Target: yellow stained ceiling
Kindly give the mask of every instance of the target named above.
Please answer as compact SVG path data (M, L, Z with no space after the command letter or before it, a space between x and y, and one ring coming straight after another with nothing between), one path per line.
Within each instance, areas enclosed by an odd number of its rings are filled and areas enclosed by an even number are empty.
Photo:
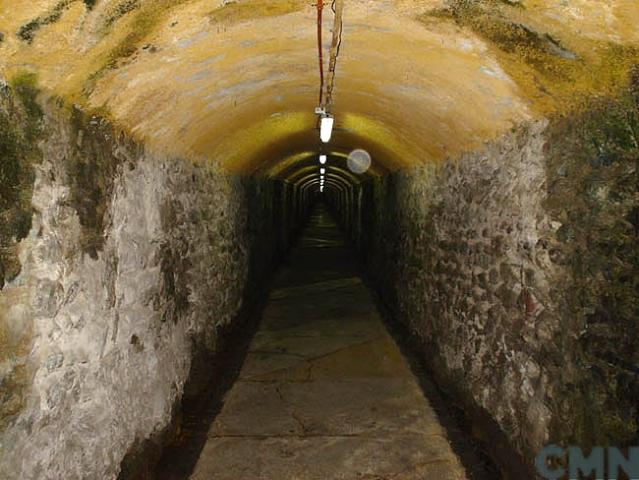
M99 0L91 10L80 0L0 0L0 30L6 37L0 45L0 67L7 78L22 70L37 71L41 87L69 101L107 114L151 148L197 160L213 162L230 171L267 172L282 159L290 163L316 153L319 145L315 114L319 84L316 37L316 11L311 0L239 0L232 2L201 0ZM596 89L603 70L616 79L635 58L639 37L639 3L634 0L523 0L519 1L479 0L467 16L450 14L457 0L345 0L343 38L337 69L333 111L337 125L328 151L340 156L355 148L366 148L377 163L390 170L419 162L434 161L474 148L520 122L561 107L561 95ZM520 25L558 41L574 58L556 58L544 50L532 56L501 44L501 30L485 26L494 21L502 25ZM61 16L36 30L31 44L17 37L16 32L31 20L46 18L57 6ZM324 9L324 50L327 54L333 15ZM609 53L614 46L623 50L619 61ZM554 70L544 71L539 62L547 62Z

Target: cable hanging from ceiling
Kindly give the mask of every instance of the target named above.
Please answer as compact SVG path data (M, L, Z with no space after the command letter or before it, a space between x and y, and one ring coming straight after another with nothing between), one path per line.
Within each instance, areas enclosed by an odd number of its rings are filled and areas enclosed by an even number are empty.
M333 93L335 78L335 73L337 64L337 60L341 46L343 22L342 20L343 6L343 0L333 0L332 5L332 9L334 13L334 20L333 33L329 61L329 66L328 79L326 89L326 110L330 112L333 100Z
M323 62L322 39L322 20L323 2L322 0L318 0L317 5L317 41L318 47L319 69L320 80L319 97L319 105L322 106L323 102L324 78Z

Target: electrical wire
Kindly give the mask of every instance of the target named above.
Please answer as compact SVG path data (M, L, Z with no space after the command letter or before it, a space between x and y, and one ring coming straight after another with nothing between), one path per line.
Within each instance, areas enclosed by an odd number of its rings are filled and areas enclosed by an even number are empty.
M322 18L323 0L317 0L317 39L318 45L319 67L320 78L319 101L319 105L322 106L323 99L324 81L323 61L322 44Z
M342 36L343 22L342 18L343 6L343 0L333 0L331 8L334 14L333 36L330 53L328 78L326 92L326 110L329 111L332 105L333 99L333 92L335 80L335 74L337 62L342 40Z

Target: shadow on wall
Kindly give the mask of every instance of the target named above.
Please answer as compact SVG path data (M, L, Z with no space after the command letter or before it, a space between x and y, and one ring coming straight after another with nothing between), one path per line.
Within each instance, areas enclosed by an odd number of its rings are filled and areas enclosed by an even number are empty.
M367 183L356 193L345 224L364 258L385 302L422 345L423 356L441 386L457 400L476 424L492 453L506 470L515 471L523 465L533 477L533 461L540 448L550 442L587 448L594 445L630 446L637 443L639 382L637 286L639 281L639 203L637 195L639 155L639 70L635 70L628 88L615 97L586 100L580 109L547 122L524 125L481 150L438 165L413 168Z
M42 111L34 100L37 94L34 77L23 75L16 78L10 87L0 78L0 431L6 427L9 420L23 408L27 393L28 373L25 362L31 347L32 325L27 312L14 311L12 318L5 318L13 302L19 301L24 294L24 289L15 289L10 296L1 294L6 283L12 281L20 273L19 242L28 235L32 221L31 199L34 179L34 167L40 160L40 152L34 145L41 128Z

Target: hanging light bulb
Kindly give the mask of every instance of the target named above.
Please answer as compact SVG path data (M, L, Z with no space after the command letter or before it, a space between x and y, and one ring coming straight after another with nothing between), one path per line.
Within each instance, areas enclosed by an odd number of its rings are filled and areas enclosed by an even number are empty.
M327 143L330 141L332 133L334 118L327 114L321 117L320 124L320 138L322 142Z
M320 173L323 175L325 172L325 168L320 168Z
M327 155L323 155L323 154L319 156L319 163L323 165L324 164L326 164L327 160Z
M324 191L324 187L322 184L320 187L320 192L323 192Z

